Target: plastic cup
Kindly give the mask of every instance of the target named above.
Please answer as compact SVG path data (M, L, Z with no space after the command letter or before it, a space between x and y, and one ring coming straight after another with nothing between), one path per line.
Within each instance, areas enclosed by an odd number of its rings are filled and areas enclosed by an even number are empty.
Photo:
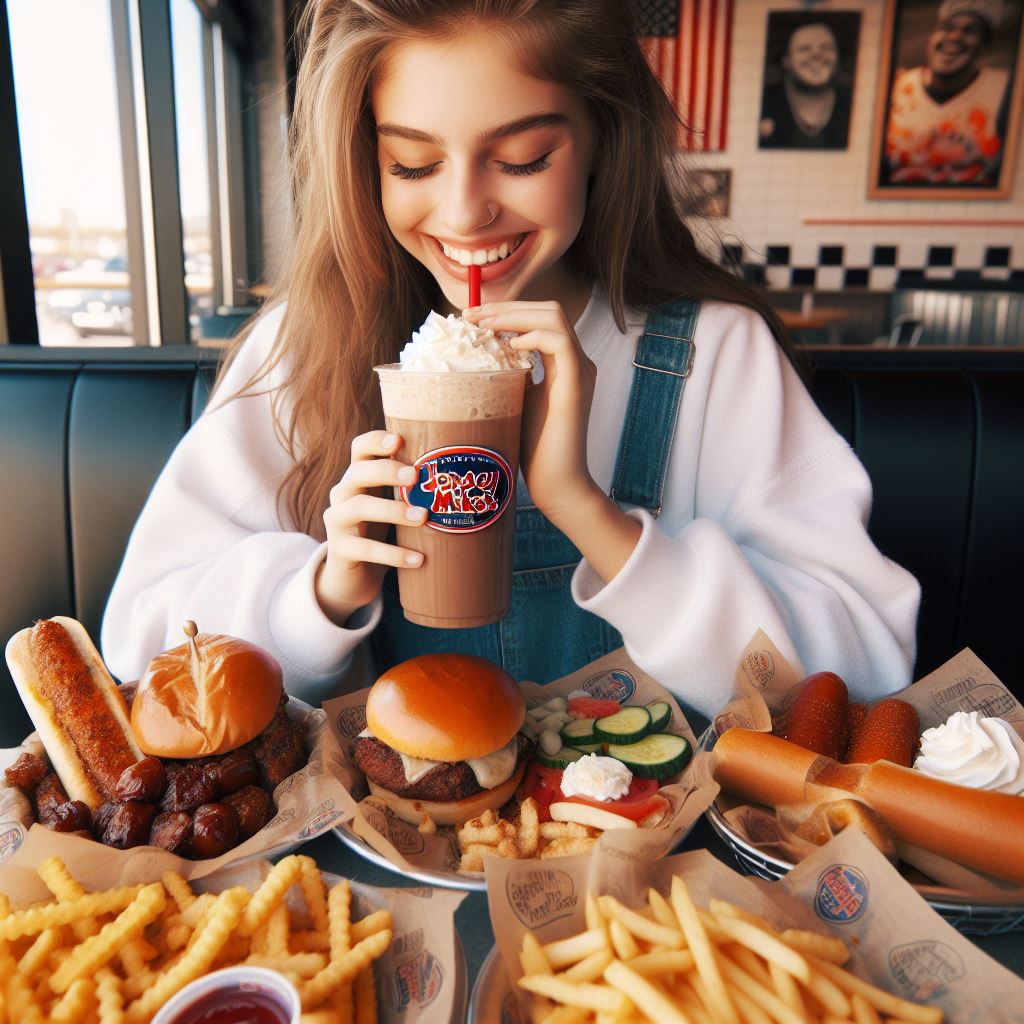
M427 523L419 527L397 527L397 544L424 554L421 567L398 570L400 599L406 618L415 623L440 628L468 628L496 622L506 614L510 605L515 522L515 499L523 399L530 369L462 372L403 371L398 363L374 368L379 377L387 430L403 436L405 445L397 457L418 469L416 483L396 489L396 497L427 510Z
M216 1007L248 1002L265 1011L266 1019L277 1024L300 1024L301 1010L301 999L295 986L279 972L267 968L238 966L226 968L204 976L185 986L163 1006L153 1018L152 1024L193 1024Z

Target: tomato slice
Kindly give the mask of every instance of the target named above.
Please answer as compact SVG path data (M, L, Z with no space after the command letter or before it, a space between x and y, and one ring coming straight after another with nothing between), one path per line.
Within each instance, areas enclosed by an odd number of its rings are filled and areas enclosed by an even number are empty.
M550 821L550 805L554 802L572 802L604 809L635 821L639 821L664 808L666 800L658 794L659 784L657 780L634 777L625 796L615 801L601 801L582 796L564 797L560 788L562 772L533 762L528 770L518 794L520 801L532 795L538 806L539 821Z
M614 714L621 710L621 706L618 701L611 699L602 699L587 697L577 697L570 699L567 703L567 711L571 716L579 718L600 718Z

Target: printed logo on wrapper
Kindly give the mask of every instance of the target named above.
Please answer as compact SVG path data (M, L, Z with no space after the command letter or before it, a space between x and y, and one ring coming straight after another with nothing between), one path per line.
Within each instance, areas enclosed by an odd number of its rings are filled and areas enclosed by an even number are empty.
M847 865L837 864L828 868L819 876L815 900L815 911L826 921L838 923L850 923L861 917L867 908L869 889L868 881L857 869Z
M775 674L775 667L773 657L767 650L751 651L747 656L746 664L748 676L754 681L759 688L763 689L771 682Z
M402 497L408 505L426 509L428 513L427 525L439 531L449 533L467 533L482 530L498 519L506 509L513 491L514 478L509 463L497 451L475 446L452 446L432 450L420 456L413 465L419 475L415 485L401 488Z
M931 701L946 719L956 711L978 711L982 717L1013 718L1017 717L1012 714L1016 707L1016 702L1009 693L993 683L977 683L974 677L967 677L931 694Z
M395 968L395 974L398 1008L402 1012L414 1003L421 1007L429 1005L436 997L443 985L444 975L442 967L436 958L427 950L422 950L414 959Z
M333 798L323 802L316 807L314 811L298 834L300 838L310 838L326 828L344 813L337 808Z
M507 897L517 917L524 926L532 929L568 916L572 913L577 903L573 880L566 872L555 869L532 869L510 874L506 881Z
M946 993L949 985L965 975L966 971L963 961L953 949L944 943L930 940L924 940L892 948L889 957L889 965L892 975L909 999L919 1002L930 1001L941 997Z
M25 831L19 826L12 826L0 832L0 863L4 862L10 858L20 847L24 841Z
M354 739L367 728L365 704L346 708L340 712L337 718L337 727L340 733L350 739Z
M589 678L582 684L581 689L586 690L594 699L606 699L615 700L624 705L633 695L636 689L635 679L626 671L616 669L603 672Z
M374 830L386 837L402 855L407 856L421 853L425 848L425 842L422 833L394 816L381 801L374 797L367 797L360 806L367 821Z

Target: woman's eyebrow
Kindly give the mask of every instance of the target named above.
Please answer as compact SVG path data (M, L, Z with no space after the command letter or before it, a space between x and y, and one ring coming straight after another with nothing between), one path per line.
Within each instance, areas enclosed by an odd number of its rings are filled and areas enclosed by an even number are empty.
M563 114L555 112L543 112L523 117L486 131L479 138L478 142L490 142L541 127L557 126L568 123L569 118ZM389 123L377 124L377 135L400 138L442 146L444 141L438 137L417 129Z

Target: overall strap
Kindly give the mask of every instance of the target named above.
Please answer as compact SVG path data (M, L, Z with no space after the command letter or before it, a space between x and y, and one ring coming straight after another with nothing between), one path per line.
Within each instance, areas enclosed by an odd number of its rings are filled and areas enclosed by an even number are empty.
M617 502L647 509L655 518L661 513L664 482L684 384L692 369L695 348L693 338L701 303L693 299L682 299L650 312L644 331L637 340L633 361L634 373L616 464L610 496Z

